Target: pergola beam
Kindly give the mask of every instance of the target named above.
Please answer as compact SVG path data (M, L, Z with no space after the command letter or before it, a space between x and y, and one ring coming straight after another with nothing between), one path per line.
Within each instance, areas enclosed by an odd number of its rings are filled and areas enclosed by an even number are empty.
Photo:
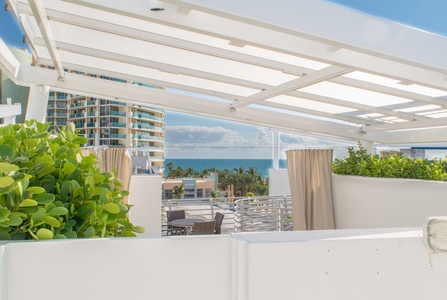
M302 76L290 81L268 89L262 91L256 94L235 101L230 105L234 108L238 108L263 101L270 98L295 90L336 77L350 72L350 70L348 69L336 66L330 66L321 70Z
M214 15L202 14L193 19L192 14L184 15L176 13L176 9L166 7L162 14L146 12L150 10L149 4L142 0L132 2L136 5L129 5L120 1L90 0L64 0L64 1L115 13L121 15L168 25L229 40L243 41L247 44L284 53L308 58L352 69L367 70L381 76L390 76L401 81L408 81L435 88L445 89L445 79L447 72L447 63L440 64L432 59L442 57L447 51L447 46L444 40L436 36L423 33L408 27L362 15L363 20L358 20L358 14L326 3L308 0L288 1L281 2L282 7L263 5L254 0L244 1L244 5L234 0L223 3L211 0L185 1L170 0L165 2L180 6L189 6L198 11L205 11ZM365 44L364 32L353 32L352 28L359 29L355 21L363 23L372 22L397 35L404 34L406 39L397 47L394 42L394 35L390 33L385 39L390 39L390 44L383 43L379 45ZM334 24L339 25L347 30L332 30ZM268 9L281 9L281 13L275 14ZM429 58L421 53L432 53ZM422 49L413 49L416 43ZM285 27L284 22L289 22L290 27ZM339 50L333 51L335 45ZM363 46L355 46L356 42ZM243 26L244 30L238 30ZM284 5L290 8L285 9Z
M79 26L87 27L91 29L129 37L143 41L156 43L176 48L184 49L195 52L213 56L242 62L279 71L283 71L295 74L307 74L314 71L307 68L272 60L223 49L219 49L208 45L200 44L167 36L149 32L135 28L120 26L112 22L107 22L95 19L72 14L68 12L58 11L50 8L47 9L47 16L53 21ZM340 84L391 95L429 104L439 105L443 107L447 107L447 99L429 97L422 95L406 91L372 83L345 77L339 77L328 80L328 81ZM32 11L28 6L28 10L22 7L21 12Z
M217 117L228 120L268 127L283 128L290 131L298 130L338 136L358 141L359 135L358 127L341 124L332 124L326 121L303 117L298 118L292 115L273 111L269 113L269 118L265 118L265 111L261 109L248 108L242 108L236 112L229 111L227 103L174 93L166 91L122 83L70 73L66 73L64 81L58 81L55 71L31 66L22 66L18 76L19 81L40 84L49 87L53 90L113 100L126 101L189 113L205 116Z
M427 117L401 112L395 111L378 107L347 101L336 99L329 97L322 96L299 91L289 92L289 95L300 98L334 105L356 109L371 113L376 113L381 114L384 116L391 116L400 118L405 120L414 121L420 119L424 119Z
M53 33L50 27L49 21L42 0L30 0L28 1L33 12L34 17L37 23L48 50L53 62L53 64L58 74L58 77L61 81L64 77L65 72L60 58L55 40L53 36Z

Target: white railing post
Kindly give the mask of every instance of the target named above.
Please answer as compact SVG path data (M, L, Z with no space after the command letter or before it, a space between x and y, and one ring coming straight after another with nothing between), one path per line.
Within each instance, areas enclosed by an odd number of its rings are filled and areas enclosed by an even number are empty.
M280 199L276 199L275 197L276 206L276 210L278 223L277 231L281 231L283 230L282 223L282 217L281 208Z
M209 200L210 204L211 218L214 219L214 209L213 200L211 197Z

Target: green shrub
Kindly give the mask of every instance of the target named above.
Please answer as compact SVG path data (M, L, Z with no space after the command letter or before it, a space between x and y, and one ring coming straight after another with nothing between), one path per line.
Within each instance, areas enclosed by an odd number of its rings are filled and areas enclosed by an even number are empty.
M129 193L121 188L121 183L112 172L102 172L96 167L97 161L95 155L81 156L80 145L85 144L87 139L77 135L73 123L68 129L64 127L55 137L48 132L49 125L33 121L26 121L26 123L10 125L0 128L0 239L33 239L37 240L58 238L78 238L132 236L145 231L142 227L132 225L127 217L130 207L122 201Z
M354 175L369 177L402 178L447 181L447 161L438 159L433 160L423 159L412 159L398 154L394 154L388 157L380 157L377 155L368 154L364 148L359 143L359 149L355 151L352 147L348 149L348 157L342 160L336 159L333 163L333 174Z

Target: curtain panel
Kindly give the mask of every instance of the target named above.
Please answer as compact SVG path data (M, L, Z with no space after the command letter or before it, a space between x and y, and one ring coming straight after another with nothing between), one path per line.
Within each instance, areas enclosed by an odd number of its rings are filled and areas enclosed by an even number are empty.
M101 148L97 149L91 148L82 148L81 151L82 155L88 155L93 152L96 156L98 161L98 166L102 172L108 171L113 172L115 168L117 170L116 177L120 179L123 184L122 189L128 191L130 183L132 172L132 160L130 156L129 152L127 148ZM123 202L127 203L127 197L125 197Z
M332 200L332 161L333 149L299 149L286 151L287 159L287 168L291 190L292 206L293 230L316 230L335 229Z

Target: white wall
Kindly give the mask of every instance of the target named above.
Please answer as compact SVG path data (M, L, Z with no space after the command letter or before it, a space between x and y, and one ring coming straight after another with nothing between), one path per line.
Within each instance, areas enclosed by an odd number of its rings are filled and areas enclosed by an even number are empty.
M284 195L291 195L289 180L288 176L287 169L269 169L269 195L273 196Z
M59 300L100 299L115 300L130 299L134 300L159 299L229 300L316 299L370 300L385 299L423 299L444 300L447 274L447 255L430 253L423 245L420 228L400 229L305 231L202 236L188 236L153 238L133 238L58 240L43 242L12 242L0 246L0 266L4 266L0 278L2 289L0 300Z
M129 190L130 193L129 198L129 204L135 205L130 210L129 218L133 225L138 225L145 228L145 233L137 235L140 237L157 237L161 236L161 176L155 175L132 175Z
M351 228L396 227L410 227L419 226L423 223L425 219L431 216L447 216L447 182L443 182L401 179L375 178L341 175L333 175L333 195L336 229Z
M22 300L26 299L43 300L117 300L130 299L134 300L161 299L204 299L228 300L230 292L228 288L230 279L229 250L228 236L221 236L202 237L156 238L134 238L58 240L43 242L13 242L7 245L9 255L8 264L7 275L1 279L8 284L8 295L0 300Z
M397 227L411 227L420 226L427 217L447 215L447 182L442 182L400 179L375 178L341 175L333 175L333 199L335 223L337 229L374 228ZM270 170L270 195L279 195L290 194L290 190L287 170Z
M248 259L247 268L247 299L254 300L272 299L291 300L300 299L304 300L327 299L354 300L401 299L409 300L414 299L445 299L443 277L447 275L447 255L437 254L431 257L422 242L419 231L388 233L377 233L373 231L350 231L344 236L337 231L319 238L299 240L303 233L295 232L290 234L291 241L279 241L249 242L247 246ZM314 236L317 232L310 232L308 236Z

